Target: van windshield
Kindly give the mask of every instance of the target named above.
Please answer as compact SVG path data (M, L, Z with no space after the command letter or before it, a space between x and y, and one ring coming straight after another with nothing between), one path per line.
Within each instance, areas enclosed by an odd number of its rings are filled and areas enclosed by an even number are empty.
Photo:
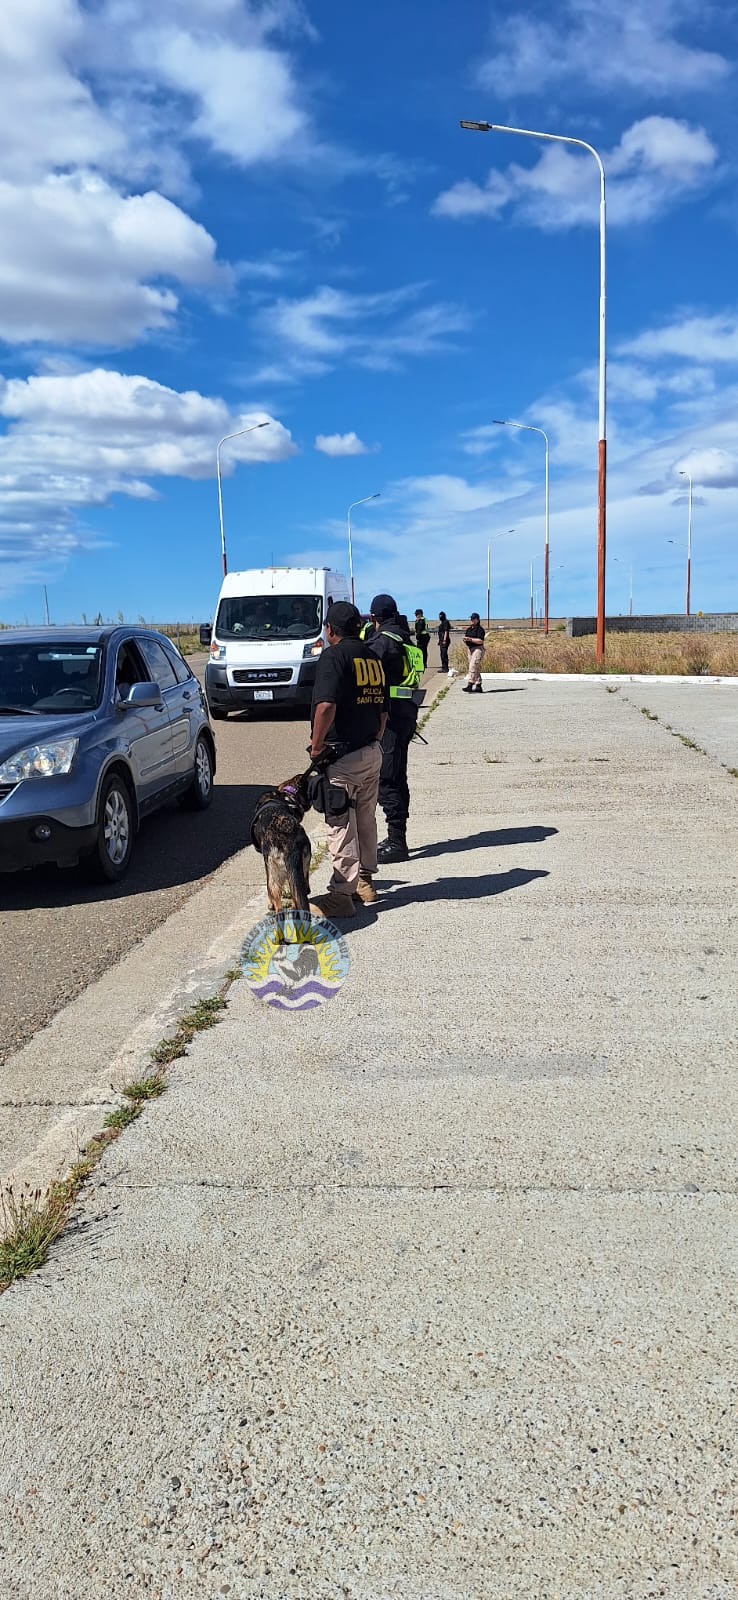
M322 627L322 598L318 596L280 595L271 594L267 596L240 596L221 599L214 631L219 639L251 639L255 640L286 639L305 640L317 637Z

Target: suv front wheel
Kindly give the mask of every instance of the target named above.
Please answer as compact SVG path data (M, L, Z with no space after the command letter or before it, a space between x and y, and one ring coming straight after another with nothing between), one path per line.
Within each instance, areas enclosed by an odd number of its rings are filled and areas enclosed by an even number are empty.
M97 836L95 847L85 863L87 873L93 880L112 883L120 881L125 875L129 867L133 848L134 826L133 806L128 786L119 774L113 773L104 781L100 799Z

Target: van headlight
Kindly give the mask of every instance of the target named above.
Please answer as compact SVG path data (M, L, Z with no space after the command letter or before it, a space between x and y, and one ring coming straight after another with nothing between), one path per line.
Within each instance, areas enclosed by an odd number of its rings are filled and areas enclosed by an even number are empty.
M80 741L76 736L37 744L27 747L5 761L0 766L0 784L15 784L23 780L69 774Z
M210 658L214 661L221 661L225 659L226 655L226 647L223 645L216 642L213 642L210 647Z
M324 642L322 638L306 643L303 650L303 658L316 657L320 655L324 647Z

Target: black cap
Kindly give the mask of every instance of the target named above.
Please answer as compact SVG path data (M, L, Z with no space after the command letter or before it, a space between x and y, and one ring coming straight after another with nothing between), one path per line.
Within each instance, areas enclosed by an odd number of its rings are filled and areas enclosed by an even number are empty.
M480 618L479 613L473 611L470 616L470 620L479 622Z
M396 615L397 609L395 600L389 594L379 594L372 600L370 609L371 615L382 621Z
M358 632L360 624L360 614L358 610L350 601L338 601L332 603L328 608L326 614L326 623L337 633L344 635L350 635Z

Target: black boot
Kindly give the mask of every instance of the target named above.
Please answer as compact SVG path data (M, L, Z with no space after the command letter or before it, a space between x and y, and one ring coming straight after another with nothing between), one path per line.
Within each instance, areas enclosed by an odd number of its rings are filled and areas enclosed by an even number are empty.
M390 827L388 831L388 838L378 845L377 854L378 863L386 864L408 860L409 854L406 837L404 829L399 829Z

